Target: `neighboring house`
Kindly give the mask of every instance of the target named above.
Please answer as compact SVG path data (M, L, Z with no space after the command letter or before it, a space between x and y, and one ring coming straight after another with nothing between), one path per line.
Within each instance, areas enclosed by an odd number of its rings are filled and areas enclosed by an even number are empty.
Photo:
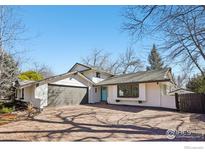
M191 91L183 88L178 88L176 89L175 89L169 92L169 95L175 95L175 93L180 94L184 94L195 93Z
M111 73L78 63L76 63L67 73L55 76L39 81L34 82L34 81L19 82L17 85L16 99L23 101L30 102L36 107L41 108L48 106L68 105L93 103L106 102L110 104L117 104L132 105L141 106L162 107L176 109L174 96L169 96L168 93L177 86L173 83L173 78L171 73L171 69L166 69L150 71L143 71L135 73L120 75L115 76Z

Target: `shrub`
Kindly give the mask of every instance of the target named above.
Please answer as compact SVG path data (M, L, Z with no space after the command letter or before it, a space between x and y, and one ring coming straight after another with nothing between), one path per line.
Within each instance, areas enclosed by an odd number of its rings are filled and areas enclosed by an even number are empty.
M0 109L0 113L3 113L1 114L5 113L9 113L13 112L13 109L12 108L4 107Z

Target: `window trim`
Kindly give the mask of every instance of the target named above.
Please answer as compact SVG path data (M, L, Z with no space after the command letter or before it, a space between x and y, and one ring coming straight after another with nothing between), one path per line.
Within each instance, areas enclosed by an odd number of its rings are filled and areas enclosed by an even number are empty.
M139 90L140 92L139 88L139 84L137 83L126 83L128 84L124 83L126 84L117 84L117 97L122 98L139 98ZM131 85L131 94L132 92L132 88L133 84L134 86L138 85L138 96L120 96L119 93L119 86L121 85Z

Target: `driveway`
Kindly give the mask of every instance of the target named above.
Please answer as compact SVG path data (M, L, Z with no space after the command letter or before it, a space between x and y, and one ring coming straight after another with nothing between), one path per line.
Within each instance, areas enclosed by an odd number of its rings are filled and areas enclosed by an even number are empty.
M3 141L186 141L205 140L204 136L205 132L205 115L201 114L181 113L170 111L164 111L160 110L136 107L120 106L102 104L94 105L82 105L47 108L32 120L26 120L13 122L2 126L0 126L0 140ZM168 137L173 139L168 139L166 133L168 129L179 130L175 138L173 136L172 132Z

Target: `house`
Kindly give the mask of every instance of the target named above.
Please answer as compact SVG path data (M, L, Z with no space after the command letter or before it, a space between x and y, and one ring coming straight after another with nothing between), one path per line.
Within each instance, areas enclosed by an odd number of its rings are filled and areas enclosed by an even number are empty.
M143 106L160 107L176 109L174 96L169 96L168 94L175 86L171 72L171 68L167 69L148 71L143 71L135 73L119 75L114 75L111 73L93 67L78 63L76 63L67 73L55 76L39 81L29 81L19 82L16 87L17 87L16 94L16 99L27 102L31 102L35 107L39 108L43 108L49 106L69 105L106 102L110 104L119 104L128 105Z

